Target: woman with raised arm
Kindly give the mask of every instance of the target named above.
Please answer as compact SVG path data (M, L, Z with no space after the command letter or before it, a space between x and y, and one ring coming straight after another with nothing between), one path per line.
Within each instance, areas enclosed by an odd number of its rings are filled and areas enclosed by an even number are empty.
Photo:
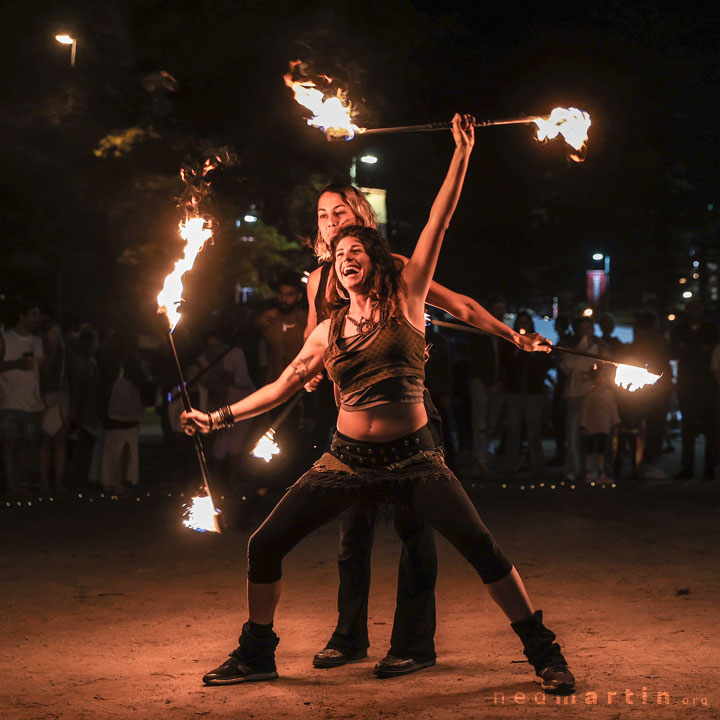
M575 683L552 632L543 626L541 611L534 612L518 574L485 527L476 510L434 445L423 403L424 329L424 304L446 229L458 200L474 142L472 117L453 117L455 150L445 179L409 262L403 266L391 256L386 242L375 230L350 225L333 240L334 276L330 279L332 315L313 330L298 356L276 381L229 407L206 414L194 410L182 415L186 432L206 432L267 411L287 399L324 365L339 389L341 399L337 427L330 452L324 455L293 485L250 540L248 548L248 620L243 627L238 646L227 661L204 676L205 683L215 685L277 678L274 654L278 641L272 627L280 592L283 558L300 540L357 502L388 502L407 505L445 536L473 566L525 645L525 652L546 692L572 692Z

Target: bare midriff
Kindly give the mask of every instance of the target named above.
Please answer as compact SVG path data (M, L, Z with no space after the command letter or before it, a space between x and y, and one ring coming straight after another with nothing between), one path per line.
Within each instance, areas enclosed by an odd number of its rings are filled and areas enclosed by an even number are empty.
M339 432L353 439L375 442L388 442L412 433L425 426L428 421L424 403L399 403L395 402L375 406L366 410L355 410L350 412L340 409L338 414L337 427Z

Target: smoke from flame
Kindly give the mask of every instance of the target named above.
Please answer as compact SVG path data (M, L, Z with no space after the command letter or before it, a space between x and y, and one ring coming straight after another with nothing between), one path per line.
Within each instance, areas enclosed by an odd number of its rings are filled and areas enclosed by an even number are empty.
M344 138L350 141L357 132L362 132L363 128L358 127L353 121L353 106L347 99L346 94L341 88L335 88L335 95L328 96L318 89L316 82L307 77L293 79L296 70L305 77L307 70L307 66L298 60L290 62L290 71L284 75L285 84L294 92L295 100L313 113L313 117L307 119L307 124L323 130L328 138ZM332 85L332 79L324 75L318 77L328 85Z
M554 139L558 134L562 134L566 142L580 152L578 155L571 153L570 158L577 162L582 162L584 158L584 151L588 138L588 130L591 124L590 115L586 112L573 107L569 108L554 108L548 118L532 118L538 127L537 140Z

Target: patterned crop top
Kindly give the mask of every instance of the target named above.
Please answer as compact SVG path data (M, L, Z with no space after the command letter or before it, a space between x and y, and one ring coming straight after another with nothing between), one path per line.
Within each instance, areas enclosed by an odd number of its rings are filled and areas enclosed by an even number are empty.
M358 410L392 402L423 403L425 350L425 335L410 324L404 316L381 316L379 323L370 333L343 338L341 333L348 307L344 307L331 315L328 344L324 357L326 371L340 391L340 407L345 410Z

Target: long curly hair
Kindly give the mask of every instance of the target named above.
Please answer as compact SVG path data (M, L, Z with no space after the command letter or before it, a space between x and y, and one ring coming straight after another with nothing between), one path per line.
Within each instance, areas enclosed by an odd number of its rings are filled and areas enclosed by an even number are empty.
M406 291L406 286L402 276L403 262L392 255L386 239L374 228L358 225L344 227L332 242L332 252L333 272L328 276L327 293L328 311L333 312L349 304L349 297L345 289L340 283L334 270L336 247L342 239L350 237L357 239L363 246L371 261L371 268L366 284L370 298L378 304L382 317L401 315L400 301L402 296Z
M358 225L374 228L378 227L375 213L368 201L359 189L350 184L327 184L319 193L318 200L324 193L334 193L339 195L350 208L358 219ZM322 237L319 228L312 248L319 262L327 262L333 259L333 250L330 246Z

